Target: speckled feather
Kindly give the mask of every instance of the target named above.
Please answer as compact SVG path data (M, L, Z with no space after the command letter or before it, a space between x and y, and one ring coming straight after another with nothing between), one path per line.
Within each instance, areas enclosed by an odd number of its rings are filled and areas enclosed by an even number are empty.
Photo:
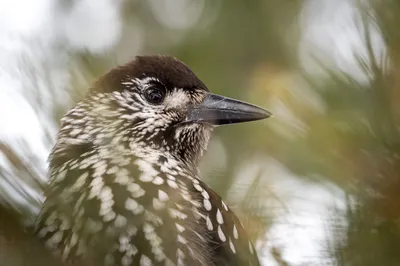
M212 129L209 125L203 124L176 126L176 122L183 119L187 105L201 102L207 89L203 83L181 62L172 57L140 57L125 66L114 69L97 81L88 97L71 109L63 119L57 142L50 157L50 182L43 208L37 220L36 233L50 250L67 262L84 261L89 265L259 265L254 249L238 219L218 195L199 179L197 165L199 159L206 148ZM145 102L140 94L145 87L154 83L161 84L167 88L168 94L162 106L157 108Z

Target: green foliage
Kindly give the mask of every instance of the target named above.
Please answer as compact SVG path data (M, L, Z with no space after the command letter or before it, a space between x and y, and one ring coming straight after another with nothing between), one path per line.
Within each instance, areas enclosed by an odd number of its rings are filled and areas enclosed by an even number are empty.
M400 254L396 251L400 243L400 178L400 135L398 126L400 121L400 78L400 54L398 48L400 44L400 4L394 0L357 1L357 23L362 45L366 53L354 52L349 59L355 62L364 79L360 80L350 73L329 64L329 55L325 54L313 58L321 75L306 73L298 54L300 42L306 29L302 28L301 15L308 2L297 0L240 1L236 0L206 0L198 21L190 29L169 28L157 19L147 1L131 1L126 4L124 34L120 44L111 52L105 55L76 54L72 56L71 71L73 76L70 93L74 101L80 99L86 92L94 78L110 67L128 61L134 54L161 53L177 56L189 65L208 86L211 91L253 102L278 114L265 123L254 123L216 129L216 139L221 148L219 152L207 153L203 168L214 167L205 174L206 181L225 198L229 199L254 238L266 242L265 235L274 223L275 213L262 203L275 200L281 208L285 209L285 199L279 198L262 173L262 163L253 176L237 174L243 169L254 164L256 156L274 158L299 177L310 181L337 185L347 194L345 213L339 210L332 210L333 219L327 219L331 237L326 245L322 244L330 256L330 260L338 265L377 265L388 266L400 265ZM18 178L40 192L43 186L33 169L15 155L13 148L0 143L0 152L6 156L11 166L19 173ZM272 255L279 265L289 265L282 251L271 241ZM29 206L17 207L7 204L7 213L15 209L22 221L30 215ZM383 41L382 53L377 53L372 33L379 35ZM65 106L54 111L54 118L57 122L65 111ZM6 177L1 181L16 185ZM141 39L141 47L136 43L138 35ZM0 175L5 176L4 170L0 168ZM38 204L34 199L30 199L33 205ZM30 197L22 192L22 197ZM14 202L10 199L3 202Z

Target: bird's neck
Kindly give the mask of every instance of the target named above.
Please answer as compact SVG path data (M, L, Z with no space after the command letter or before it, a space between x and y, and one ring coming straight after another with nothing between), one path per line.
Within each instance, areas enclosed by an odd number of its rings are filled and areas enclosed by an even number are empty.
M148 163L162 167L166 166L171 167L177 167L182 169L186 169L189 173L195 176L198 176L198 160L193 160L195 159L188 156L184 157L178 154L172 153L168 151L162 147L151 147L132 142L130 145L129 150L131 154L132 158L136 158L144 161Z
M173 166L188 170L193 175L198 176L198 160L184 153L180 154L172 153L161 147L154 147L133 141L129 142L123 141L123 137L116 136L110 140L101 138L97 138L92 141L81 141L78 139L73 139L67 138L63 139L59 139L49 159L50 163L50 170L59 168L66 164L76 163L80 164L80 168L94 167L93 165L98 161L104 160L113 165L123 164L124 165L131 164L138 160L144 161L147 163L161 167L165 165Z
M154 130L155 134L142 134L144 129L143 126L137 126L140 120L137 115L130 115L118 114L117 109L118 103L112 94L93 94L90 99L80 102L64 116L56 145L55 145L51 159L70 150L74 150L73 154L77 159L82 154L89 151L94 150L101 156L130 156L143 159L147 161L154 161L156 157L167 157L170 161L174 161L183 167L197 173L197 168L199 161L207 147L208 142L213 128L211 126L202 124L194 124L182 127L176 127L172 126L167 129ZM67 157L72 159L72 155Z

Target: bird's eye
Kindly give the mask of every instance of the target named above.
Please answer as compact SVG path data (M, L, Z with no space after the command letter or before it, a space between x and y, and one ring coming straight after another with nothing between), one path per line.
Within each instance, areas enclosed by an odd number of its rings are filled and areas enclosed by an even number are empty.
M165 98L166 92L165 88L161 86L156 86L152 85L145 90L143 94L145 98L149 103L154 104L161 104Z

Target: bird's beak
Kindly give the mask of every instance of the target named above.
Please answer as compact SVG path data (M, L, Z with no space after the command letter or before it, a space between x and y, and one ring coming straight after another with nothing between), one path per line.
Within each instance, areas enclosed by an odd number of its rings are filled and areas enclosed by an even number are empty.
M271 113L257 106L237 100L210 93L209 92L201 104L194 105L190 108L185 122L202 122L217 125L229 124L245 122L263 119L270 117Z

